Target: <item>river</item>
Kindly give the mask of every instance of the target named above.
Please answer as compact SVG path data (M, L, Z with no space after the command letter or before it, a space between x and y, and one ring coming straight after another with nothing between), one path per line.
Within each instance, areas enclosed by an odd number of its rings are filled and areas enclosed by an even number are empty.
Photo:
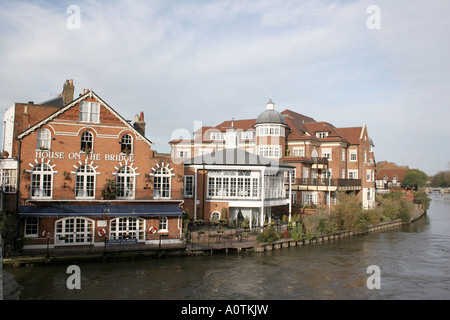
M340 300L381 299L386 300L405 299L409 300L424 299L450 299L450 195L431 194L431 206L426 215L412 224L388 231L341 239L328 242L288 248L261 253L226 254L216 254L212 256L158 258L143 260L79 264L81 275L81 289L69 290L66 283L69 276L66 265L39 266L7 269L24 288L21 299L77 299L190 300L299 300ZM379 268L379 288L369 289L367 282L373 273L368 271L368 267L373 265Z

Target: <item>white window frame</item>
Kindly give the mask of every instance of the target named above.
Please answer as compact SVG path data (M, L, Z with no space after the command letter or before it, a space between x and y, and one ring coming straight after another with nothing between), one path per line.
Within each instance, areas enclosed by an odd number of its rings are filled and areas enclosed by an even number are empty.
M92 153L93 151L93 144L94 140L93 138L94 136L92 132L88 131L84 131L81 135L80 140L80 151L85 153ZM88 149L90 149L90 151L88 152L85 151Z
M51 133L49 129L45 128L41 128L38 132L37 135L37 139L36 150L51 150Z
M327 138L328 136L328 132L317 132L315 133L316 137L317 138Z
M209 170L207 177L207 199L257 199L261 198L259 172L247 170Z
M133 154L134 150L133 145L133 138L131 134L127 133L126 133L122 135L120 143L121 147L121 154ZM128 145L130 148L129 152L128 152L125 150Z
M186 159L191 158L191 149L178 149L177 152L177 156L180 158L184 158Z
M353 170L348 170L348 179L358 179L358 170L356 169L351 169Z
M96 181L96 173L95 168L88 164L84 164L77 168L76 174L75 189L75 195L76 199L95 199ZM90 184L93 187L89 187ZM92 180L93 181L87 181ZM88 194L91 193L91 195Z
M153 179L154 183L154 198L157 199L170 199L171 197L171 186L172 174L171 174L169 169L165 167L160 167L155 171Z
M281 158L281 150L282 150L281 146L263 145L258 147L258 154L263 157L270 158L277 158L277 159Z
M76 245L85 244L89 244L93 241L94 223L92 219L80 217L69 217L60 219L55 222L55 244Z
M372 180L372 170L366 170L366 181L369 182Z
M217 131L213 131L215 132L210 132L210 140L224 140L224 136L223 132Z
M17 169L10 168L3 168L1 171L1 181L2 189L4 193L16 193L17 191Z
M25 219L24 230L24 236L27 237L38 237L39 223L39 219L36 217L28 217Z
M352 149L354 150L349 150L349 161L352 162L356 162L358 161L357 156L357 150Z
M285 130L283 126L279 125L259 125L257 131L257 135L260 136L284 136L285 134Z
M54 173L53 169L49 164L45 163L37 163L31 171L30 196L31 199L51 199L53 191L53 173Z
M243 131L241 134L241 139L244 140L252 140L253 138L253 130L246 130L248 131Z
M124 239L124 236L128 236L132 239L136 239L140 242L145 241L145 220L141 218L133 217L119 217L111 220L110 224L110 228L109 235L110 239Z
M322 152L322 158L326 158L329 160L327 161L332 161L332 149L322 149L321 154Z
M79 120L80 122L84 122L99 123L100 121L100 103L96 102L86 101L82 101L81 103L80 101L79 114Z
M295 156L304 157L305 155L305 148L303 147L299 148L293 148L293 156Z
M118 192L117 199L134 199L135 195L136 175L135 170L130 166L123 166L118 169L116 176L116 181Z
M163 216L159 218L159 225L158 232L167 232L169 231L168 226L168 218L167 216Z
M303 191L302 194L302 204L317 204L317 192L305 191Z

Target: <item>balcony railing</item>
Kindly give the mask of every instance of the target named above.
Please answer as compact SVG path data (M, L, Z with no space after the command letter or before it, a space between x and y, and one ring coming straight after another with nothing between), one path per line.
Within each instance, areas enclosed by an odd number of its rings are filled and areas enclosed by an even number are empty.
M293 185L308 186L324 186L345 187L352 187L361 186L361 179L338 179L318 178L297 178L293 179Z

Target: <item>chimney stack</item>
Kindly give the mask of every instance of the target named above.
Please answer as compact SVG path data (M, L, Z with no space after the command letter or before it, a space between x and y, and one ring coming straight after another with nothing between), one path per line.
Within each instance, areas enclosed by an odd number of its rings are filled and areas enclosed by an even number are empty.
M73 101L74 99L74 90L73 79L69 80L66 80L64 84L62 93L63 101L64 105L66 105Z
M145 136L145 128L146 124L144 120L144 113L142 112L141 111L140 115L136 115L135 118L134 128L142 135Z

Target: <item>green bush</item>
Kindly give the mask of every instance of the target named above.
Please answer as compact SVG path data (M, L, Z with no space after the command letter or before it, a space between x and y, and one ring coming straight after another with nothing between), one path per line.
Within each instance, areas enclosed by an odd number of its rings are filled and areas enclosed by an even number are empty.
M292 229L291 227L290 232L291 238L297 241L298 241L302 240L304 236L303 231L303 227L302 223L298 221L293 224L292 225Z
M364 233L368 231L368 227L370 223L370 219L367 213L366 212L362 212L356 217L355 218L353 227L353 231L356 233Z
M390 219L391 221L397 219L400 211L400 204L397 200L388 198L383 200L382 205L383 211L383 215Z
M321 219L321 217L316 215L307 215L307 216L303 218L303 222L305 231L306 234L315 235L319 232L319 228Z
M418 191L414 193L414 203L422 205L424 210L428 210L431 200L425 192L421 191Z
M325 216L320 219L319 228L320 233L327 235L329 234L336 233L338 229L338 225L336 219L334 215L328 215L330 216Z
M365 211L365 212L368 216L371 224L375 224L379 223L383 221L383 210L380 208L373 208L375 209L370 209Z
M404 193L400 191L395 191L384 194L383 197L385 199L392 199L399 200L404 197Z
M402 201L400 204L400 210L398 216L402 221L403 222L409 222L411 218L414 209L414 205L410 202Z
M351 229L355 223L355 219L362 211L362 205L360 201L359 202L359 197L355 194L339 193L338 198L338 203L335 207L335 212L337 224L339 229Z
M259 242L264 242L271 243L277 240L282 238L282 234L278 232L275 231L274 228L270 227L271 228L266 229L257 236L256 239Z

